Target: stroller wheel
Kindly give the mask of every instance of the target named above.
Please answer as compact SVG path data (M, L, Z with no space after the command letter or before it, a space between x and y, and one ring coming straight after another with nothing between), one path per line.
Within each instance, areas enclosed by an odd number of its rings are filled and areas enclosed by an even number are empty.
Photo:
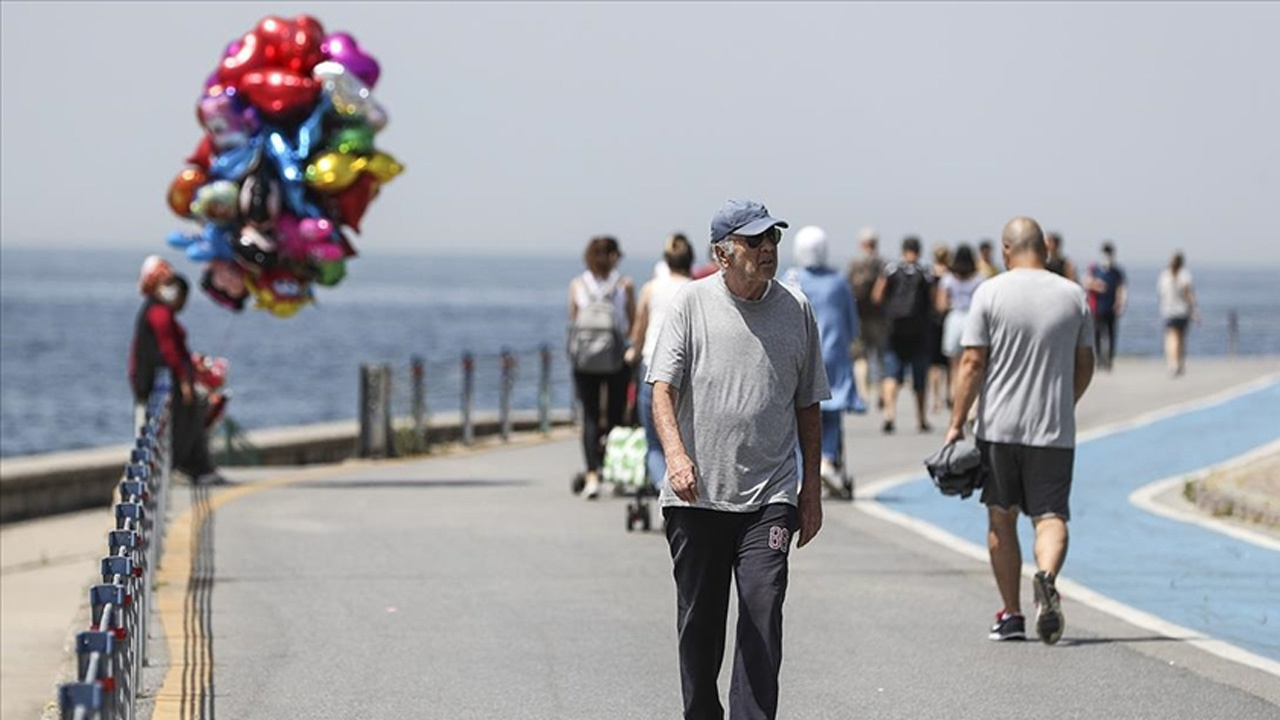
M585 487L585 473L578 473L571 479L571 491L575 496L581 493Z
M640 522L642 529L646 532L651 531L652 525L651 509L648 505L644 505L641 513Z
M628 532L633 532L635 524L637 520L637 514L634 507L629 503L626 507L626 528Z

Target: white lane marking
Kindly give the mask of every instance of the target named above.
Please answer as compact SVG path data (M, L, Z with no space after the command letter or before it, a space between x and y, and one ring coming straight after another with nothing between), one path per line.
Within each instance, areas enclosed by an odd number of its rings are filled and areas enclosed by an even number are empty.
M1127 497L1130 503L1147 512L1166 518L1199 526L1269 550L1280 552L1280 540L1264 534L1199 513L1168 506L1156 502L1154 498L1173 487L1180 486L1193 477L1208 473L1227 470L1247 464L1262 457L1280 452L1280 439L1227 461L1189 473L1155 481L1136 489Z
M1077 435L1077 445L1105 436L1146 425L1193 411L1219 405L1264 388L1280 381L1280 373L1271 373L1253 381L1200 398L1168 406L1141 414L1129 419L1110 423L1095 427Z
M1222 658L1280 677L1280 663L1219 640L1214 639L1119 602L1066 578L1060 578L1057 585L1065 595L1135 626L1180 640ZM929 523L885 507L875 499L880 493L923 476L923 472L911 472L867 484L857 495L862 502L854 504L858 510L900 526L970 558L983 562L990 562L985 549ZM1139 415L1134 418L1097 427L1079 435L1077 444L1108 435L1150 424L1174 416L1224 403L1268 386L1280 379L1280 373L1272 373L1254 381L1198 399L1176 404ZM1034 577L1035 567L1024 563L1021 573L1026 577Z
M1063 596L1115 617L1132 625L1181 641L1230 661L1245 665L1280 678L1280 663L1255 654L1231 644L1202 634L1132 607L1108 597L1061 576L1056 584ZM855 505L860 511L900 526L972 559L985 563L989 562L987 550L931 524L887 508L873 500ZM1023 563L1022 574L1027 579L1033 578L1037 570L1034 565Z

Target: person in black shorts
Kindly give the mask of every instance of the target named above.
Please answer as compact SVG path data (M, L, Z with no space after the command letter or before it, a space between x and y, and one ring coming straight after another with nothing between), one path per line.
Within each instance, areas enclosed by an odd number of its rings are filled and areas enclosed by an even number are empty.
M929 270L919 263L921 248L919 237L909 236L903 240L901 260L887 264L872 291L872 302L881 307L886 321L887 341L883 357L884 372L882 386L884 422L882 428L885 434L894 432L898 390L910 367L916 403L918 427L922 433L930 430L926 415L927 371L932 357L929 343L931 307L930 298L931 278Z
M1016 528L1019 512L1031 517L1035 530L1035 560L1038 568L1033 585L1037 608L1036 630L1043 642L1053 644L1059 640L1066 625L1055 583L1066 557L1076 430L1075 406L1091 381L1094 369L1094 324L1083 287L1045 269L1047 253L1043 233L1035 220L1019 216L1005 226L1002 238L1007 272L983 282L974 293L961 342L964 349L959 368L952 419L944 441L949 444L963 438L966 418L980 392L975 433L985 475L981 501L988 509L988 544L993 572L1003 605L988 636L992 640L1024 639L1027 634L1020 604L1022 557Z

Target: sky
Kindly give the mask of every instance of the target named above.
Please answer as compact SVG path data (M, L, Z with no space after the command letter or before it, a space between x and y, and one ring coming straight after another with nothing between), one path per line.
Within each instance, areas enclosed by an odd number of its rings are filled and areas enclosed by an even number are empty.
M836 258L852 256L859 227L875 226L890 252L910 232L929 245L996 237L1007 218L1029 214L1063 235L1068 256L1088 261L1104 238L1115 240L1121 261L1155 266L1181 248L1192 265L1280 267L1280 82L1279 3L557 3L3 3L0 7L0 249L13 246L162 248L166 232L183 227L163 200L169 183L200 138L193 105L225 45L268 15L314 14L329 31L348 30L383 66L375 94L391 118L376 144L408 166L371 206L358 244L362 252L573 255L597 232L616 235L627 252L656 257L667 234L677 229L704 240L714 210L730 196L760 199L795 228L814 223L827 229Z

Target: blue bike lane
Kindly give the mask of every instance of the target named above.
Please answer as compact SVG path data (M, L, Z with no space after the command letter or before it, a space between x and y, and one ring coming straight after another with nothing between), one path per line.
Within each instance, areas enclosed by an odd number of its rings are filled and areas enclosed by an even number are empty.
M1273 660L1280 660L1280 553L1194 524L1152 515L1128 502L1131 492L1154 481L1194 472L1229 460L1280 438L1280 380L1234 398L1079 443L1071 501L1070 546L1062 576L1127 605ZM964 501L940 495L926 475L878 493L875 499L887 507L929 523L984 548L986 544L986 514L975 495ZM1019 522L1024 561L1033 563L1030 522Z

